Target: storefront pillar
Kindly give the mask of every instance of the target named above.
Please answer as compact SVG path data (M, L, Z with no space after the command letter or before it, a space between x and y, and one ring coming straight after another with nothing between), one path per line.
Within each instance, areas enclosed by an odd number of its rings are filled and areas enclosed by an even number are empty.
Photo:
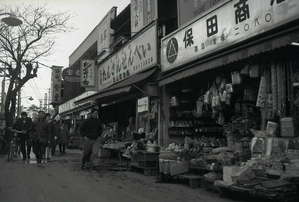
M162 86L160 92L161 97L159 105L158 125L159 130L158 131L158 142L160 146L164 146L169 144L168 130L169 122L169 95L167 92L166 86Z

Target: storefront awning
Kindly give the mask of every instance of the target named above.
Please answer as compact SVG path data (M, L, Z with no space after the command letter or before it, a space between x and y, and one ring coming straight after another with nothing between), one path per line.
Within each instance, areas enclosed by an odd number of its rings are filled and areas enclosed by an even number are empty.
M83 103L87 101L93 101L97 100L101 102L101 103L110 102L122 96L122 95L126 95L131 92L135 89L139 89L136 85L147 81L157 70L157 68L153 68L153 69L143 72L134 75L125 80L115 84L105 89L98 93L85 98L77 101L74 103L77 104Z
M82 101L81 105L66 112L65 112L58 114L62 117L74 114L79 113L85 110L87 110L93 107L94 105L94 104L90 102L82 104L83 103Z
M299 25L297 25L283 31L273 33L270 35L248 42L242 44L219 52L202 59L183 66L174 71L165 74L160 77L159 82L159 86L163 86L174 82L194 75L202 72L220 67L248 58L261 53L269 52L269 51L288 46L293 42L299 42Z

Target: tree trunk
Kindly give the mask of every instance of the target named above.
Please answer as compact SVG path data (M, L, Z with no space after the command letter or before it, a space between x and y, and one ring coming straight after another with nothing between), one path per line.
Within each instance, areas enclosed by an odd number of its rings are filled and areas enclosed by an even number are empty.
M16 107L16 94L11 92L8 92L7 95L5 102L5 116L6 126L12 126L13 121L15 117Z

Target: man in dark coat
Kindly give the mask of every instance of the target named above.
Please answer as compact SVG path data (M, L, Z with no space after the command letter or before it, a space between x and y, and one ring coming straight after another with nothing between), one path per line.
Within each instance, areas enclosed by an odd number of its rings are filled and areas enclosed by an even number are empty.
M92 153L92 149L95 142L97 138L101 135L102 131L102 124L99 118L98 117L98 113L97 111L93 111L90 115L90 117L84 121L83 122L80 128L80 133L83 138L84 138L83 147L83 152L82 163L81 167L83 170L86 166L86 163L92 163L90 158L91 158Z
M31 118L28 117L26 112L22 112L21 115L21 117L17 119L13 127L16 131L17 130L20 147L23 158L23 160L30 159L31 143L29 137L32 130L32 122ZM26 150L26 145L27 147L27 153Z
M40 164L42 161L42 159L45 154L46 147L49 139L50 129L49 124L46 119L46 115L44 111L40 111L38 114L38 118L33 124L33 150L35 154L37 159L37 163Z

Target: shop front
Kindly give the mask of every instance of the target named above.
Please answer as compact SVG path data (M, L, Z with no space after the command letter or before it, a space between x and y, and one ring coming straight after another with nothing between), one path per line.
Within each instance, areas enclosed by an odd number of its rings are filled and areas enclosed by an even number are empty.
M76 102L78 104L90 100L96 103L99 108L99 115L104 124L104 136L109 136L109 139L102 148L111 151L107 153L117 153L120 159L119 155L125 153L125 157L131 157L131 154L139 149L145 150L145 144L150 144L154 147L157 143L158 119L158 93L156 80L159 70L157 53L158 55L157 44L158 46L157 35L157 26L155 22L140 33L135 35L132 40L125 45L120 50L109 56L98 65L98 74L97 78L98 82L98 93Z
M59 104L58 110L59 116L61 120L68 124L71 135L74 135L79 136L79 126L82 120L86 119L91 110L91 109L95 107L95 104L89 101L80 103L81 104L76 104L76 101L83 99L96 93L95 91L88 91L84 93L60 105Z
M298 19L299 3L295 1L241 1L235 0L226 2L211 10L194 21L162 39L161 58L162 75L159 81L161 93L159 128L159 140L164 147L160 155L160 172L169 176L175 176L188 173L200 175L206 186L213 185L224 190L245 190L245 184L247 192L258 194L267 199L271 197L287 197L279 191L288 187L289 195L296 196L296 184L285 178L284 174L291 179L297 178L299 173L293 171L299 168L298 161L298 142L296 125L298 125L297 97L298 49L299 32ZM269 177L271 172L277 174L276 178ZM278 186L278 180L283 181L284 186ZM291 5L292 9L286 11Z

